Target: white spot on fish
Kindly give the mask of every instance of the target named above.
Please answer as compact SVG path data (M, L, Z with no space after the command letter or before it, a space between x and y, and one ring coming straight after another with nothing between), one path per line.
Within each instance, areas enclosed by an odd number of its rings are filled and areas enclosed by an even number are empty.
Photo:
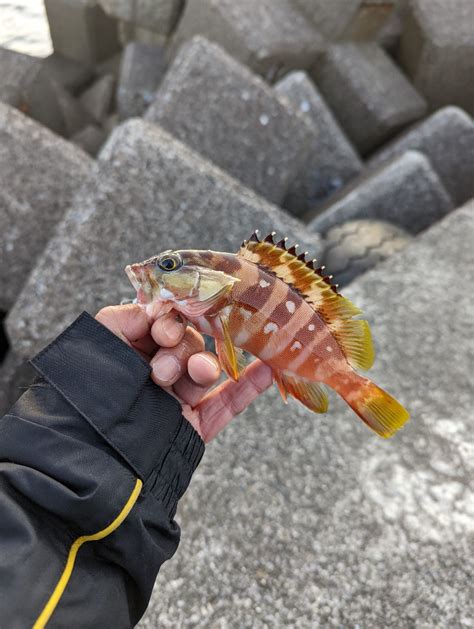
M301 349L302 347L301 343L299 341L295 341L291 347L290 350L290 351L294 352L293 351Z
M271 284L263 279L262 278L259 282L260 287L265 288L269 286Z
M263 331L266 334L272 333L278 330L278 326L273 322L270 322L266 324Z
M315 325L314 324L310 324L308 327L309 332L310 331L314 331L315 327Z
M266 114L261 114L259 118L260 123L262 126L266 126L269 122L270 119L268 115Z
M291 313L294 313L296 307L294 302L292 301L288 301L286 302L286 306L287 310Z
M165 288L161 288L160 291L160 296L162 299L169 300L174 298L174 297L173 293Z
M327 346L326 349L326 351L330 352L334 351L333 350L331 346Z
M238 347L240 347L248 341L250 337L250 333L246 330L242 330L235 336L234 341L234 345Z

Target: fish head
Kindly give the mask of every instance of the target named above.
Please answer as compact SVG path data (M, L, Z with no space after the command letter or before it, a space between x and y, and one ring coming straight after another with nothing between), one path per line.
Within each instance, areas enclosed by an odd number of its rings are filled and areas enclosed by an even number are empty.
M189 317L194 317L216 312L226 304L232 287L238 279L216 268L216 258L207 251L185 250L176 251L168 250L143 262L128 265L125 270L132 284L137 292L137 300L139 304L146 305L158 302L171 302L174 308Z

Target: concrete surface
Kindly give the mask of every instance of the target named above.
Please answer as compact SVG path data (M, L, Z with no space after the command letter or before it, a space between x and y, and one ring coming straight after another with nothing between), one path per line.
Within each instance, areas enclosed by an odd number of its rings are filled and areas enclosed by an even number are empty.
M371 219L384 220L399 226L412 234L416 234L444 216L453 209L452 201L426 157L417 151L408 151L381 167L372 171L368 171L344 189L336 198L329 200L327 204L306 215L307 220L316 215L309 223L309 228L324 234L332 227L354 219Z
M117 22L106 15L96 0L44 0L54 51L60 53L64 56L85 63L97 63L107 58L117 51L119 46Z
M122 59L117 90L117 106L120 117L124 119L135 116L141 116L152 102L159 84L165 73L167 65L166 52L165 47L135 42L130 42L125 48Z
M236 2L232 0L195 0L187 3L173 39L172 49L175 53L183 43L195 35L201 35L219 44L232 56L269 80L273 80L293 69L305 69L311 66L324 47L324 40L312 23L290 4L289 0L240 0Z
M283 206L299 217L338 190L348 181L362 170L362 162L356 151L342 130L316 87L307 74L300 71L288 74L275 85L275 91L289 101L307 120L314 128L314 143L311 148L299 175L291 182Z
M221 48L201 37L195 37L183 47L169 68L146 115L146 119L158 124L246 185L275 203L279 203L283 200L290 182L306 161L308 151L315 141L315 132L302 115L280 99L265 82L231 57Z
M164 36L168 35L172 30L176 24L183 6L185 0L99 0L99 2L107 14L138 26L144 27L152 31Z
M473 308L471 294L464 288L474 281L473 245L466 238L466 231L473 232L473 203L469 208L451 214L404 250L358 280L344 293L363 309L371 324L378 353L372 373L373 379L399 397L412 413L411 422L394 438L385 442L370 432L344 404L332 398L328 415L314 416L295 403L285 406L274 388L237 419L209 446L177 513L177 521L182 525L182 541L177 553L158 576L152 601L139 629L187 627L299 627L360 627L371 629L386 627L470 627L471 619L473 555L472 481L474 470L471 369L473 354Z
M406 125L420 118L426 112L426 104L397 66L381 47L372 42L343 42L329 47L323 57L313 66L312 73L317 85L343 128L358 150L363 154L367 154Z
M369 161L369 166L378 166L408 150L416 150L425 154L456 205L462 204L474 196L474 122L468 114L456 107L446 107L441 109L422 122L414 126L382 147Z
M9 309L56 225L67 209L75 192L89 175L92 161L83 151L62 139L10 107L0 104L0 195L2 199L0 217L0 249L2 253L0 269L0 309Z
M458 105L474 116L474 4L471 0L412 0L408 3L398 58L402 66L415 85L427 100L432 110L447 105Z

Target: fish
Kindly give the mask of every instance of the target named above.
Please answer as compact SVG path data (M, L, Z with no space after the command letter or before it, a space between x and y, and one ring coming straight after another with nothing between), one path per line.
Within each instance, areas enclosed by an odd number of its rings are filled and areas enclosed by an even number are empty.
M244 351L250 353L271 367L274 380L285 403L290 395L316 414L328 410L328 387L340 395L368 427L383 438L391 437L409 420L409 413L395 398L357 371L371 369L375 356L369 323L357 317L363 312L339 293L338 288L315 260L306 260L307 252L298 255L297 245L287 247L287 237L275 243L275 232L261 239L256 231L248 240L244 241L236 254L206 250L168 250L142 262L128 265L125 270L137 294L137 303L148 309L157 304L166 311L177 309L200 333L214 337L217 355L222 368L231 379L238 381L246 366Z

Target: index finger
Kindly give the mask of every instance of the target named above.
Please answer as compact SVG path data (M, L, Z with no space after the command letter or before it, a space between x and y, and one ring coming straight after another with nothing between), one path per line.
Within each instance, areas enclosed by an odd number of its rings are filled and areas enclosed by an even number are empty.
M195 409L199 413L201 429L204 441L208 442L218 434L235 416L244 410L262 393L273 384L273 376L271 368L261 361L257 359L248 366L238 382L228 380L217 387L204 397Z

